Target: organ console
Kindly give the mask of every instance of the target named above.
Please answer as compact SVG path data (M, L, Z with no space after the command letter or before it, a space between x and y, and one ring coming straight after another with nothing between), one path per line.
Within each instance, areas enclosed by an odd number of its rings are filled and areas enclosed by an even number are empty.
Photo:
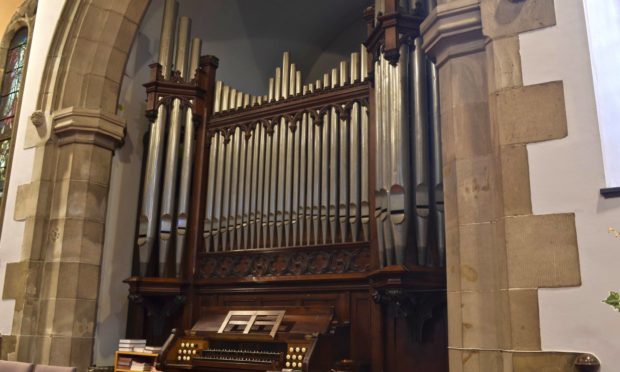
M419 25L426 11L419 1L379 0L364 12L368 27L368 40L351 48L354 52L315 81L308 81L290 53L284 52L263 94L252 95L216 79L218 58L201 55L201 40L191 38L191 20L183 17L177 22L176 0L165 0L159 63L152 65L151 79L146 85L149 126L136 248L135 276L127 280L133 305L129 321L129 337L146 337L152 342L161 342L172 327L187 330L168 339L160 360L163 370L252 371L362 371L367 365L371 371L445 371L447 367L442 172L436 68L420 49Z
M181 337L173 331L159 357L160 366L168 371L181 370L214 371L299 371L310 372L327 371L347 355L349 324L340 324L334 320L334 309L322 307L315 308L290 307L277 309L232 310L228 308L207 308L198 322Z

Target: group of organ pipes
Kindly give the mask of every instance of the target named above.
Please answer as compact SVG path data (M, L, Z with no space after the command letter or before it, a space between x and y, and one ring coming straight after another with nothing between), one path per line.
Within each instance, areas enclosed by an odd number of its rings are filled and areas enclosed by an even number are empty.
M441 131L439 122L438 87L436 67L425 55L422 49L422 37L418 36L408 43L400 43L399 56L396 67L386 59L381 50L374 66L376 145L376 183L375 190L377 229L377 241L380 252L379 258L382 265L404 264L407 249L414 249L417 256L413 261L418 265L441 266L445 258L442 163L441 158ZM423 5L417 0L398 0L395 5L412 14L421 14L425 5L430 10L434 5L432 0ZM375 18L386 12L386 6L384 0L375 0Z
M207 252L327 244L367 240L369 232L368 187L368 117L366 103L356 102L349 107L324 107L322 111L305 112L295 116L282 116L275 124L258 121L245 128L235 127L217 131L211 142L204 237ZM231 111L292 99L303 99L307 95L324 92L351 84L364 83L367 77L365 48L361 53L352 53L350 63L345 62L312 84L302 85L301 73L289 60L289 53L283 53L283 66L276 69L275 78L269 78L269 95L256 98L239 92L218 81L215 93L214 121Z
M422 39L408 27L423 20L424 6L413 0L379 0L364 12L370 34L363 45L318 80L310 82L285 51L264 95L251 95L215 79L218 58L201 55L201 39L191 39L191 19L177 16L176 0L165 0L158 64L152 64L151 82L146 82L148 129L137 238L139 265L133 265L137 275L127 280L133 298L144 307L160 304L167 310L148 309L147 314L173 314L174 305L183 307L182 315L175 322L187 330L204 326L210 307L230 304L244 304L242 311L256 311L272 300L284 314L308 313L319 303L346 339L340 358L351 344L351 358L372 359L373 370L402 370L391 364L387 348L384 355L368 356L370 350L401 338L396 322L376 322L375 305L382 309L394 302L401 309L392 314L428 314L421 310L401 311L404 306L443 306L445 248L437 69L421 50ZM215 370L234 370L241 361L209 354L205 337L246 346L256 341L243 334L203 336L189 333L190 345L202 345L205 356L178 367L208 370L207 364L216 363ZM298 370L313 371L307 362L336 363L326 347L298 362ZM407 300L408 289L424 291L422 300ZM282 337L315 337L312 327L294 336L283 331ZM272 367L288 366L283 349L277 362L270 362ZM436 355L445 356L441 337ZM378 341L354 338L372 334ZM183 351L184 340L177 339L177 349ZM179 362L177 354L162 359ZM407 290L391 287L406 282ZM390 26L397 30L387 42ZM416 365L412 359L397 365ZM311 288L304 296L290 296ZM347 280L343 288L338 285L340 279ZM144 300L153 294L158 300ZM266 371L263 367L247 370Z
M266 117L226 127L210 127L205 215L203 233L205 252L214 252L321 245L371 240L370 219L375 218L380 267L405 263L405 252L413 251L416 265L442 266L444 253L441 155L435 66L424 56L419 36L411 43L402 43L396 67L380 55L370 65L373 69L375 111L369 113L368 100L359 100L350 105L332 104L295 114L282 114L275 120ZM190 203L196 124L191 105L181 99L171 99L160 105L149 132L137 241L141 276L180 276L186 243ZM290 100L296 100L357 84L368 84L368 53L362 44L361 50L314 82L304 84L301 73L285 51L282 65L269 80L269 93L262 96L249 95L217 80L214 94L213 121L241 111L251 111ZM166 0L165 5L159 59L163 79L190 82L197 68L201 49L201 39L190 40L191 20L185 16L179 19L174 44L177 7L175 0ZM369 185L369 114L375 119L375 184ZM159 258L156 273L147 269L154 256ZM375 212L369 210L370 196L375 197ZM383 1L377 1L375 13L381 15ZM401 1L400 6L415 8L418 4Z

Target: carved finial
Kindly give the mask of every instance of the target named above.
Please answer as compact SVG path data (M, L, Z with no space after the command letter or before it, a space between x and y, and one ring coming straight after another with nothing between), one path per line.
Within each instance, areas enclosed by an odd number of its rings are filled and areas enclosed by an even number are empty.
M181 72L178 70L173 70L171 76L171 81L177 83L183 83L184 81L182 77Z

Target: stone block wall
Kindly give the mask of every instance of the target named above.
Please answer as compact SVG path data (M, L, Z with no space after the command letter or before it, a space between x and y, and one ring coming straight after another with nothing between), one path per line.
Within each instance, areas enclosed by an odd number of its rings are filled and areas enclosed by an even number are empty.
M540 330L538 288L580 286L581 280L574 214L533 215L532 210L527 144L563 138L568 135L562 81L523 87L518 33L555 25L554 0L532 0L516 2L505 0L443 0L423 25L425 48L436 60L439 70L446 220L450 372L474 372L572 371L575 355L571 353L542 352Z

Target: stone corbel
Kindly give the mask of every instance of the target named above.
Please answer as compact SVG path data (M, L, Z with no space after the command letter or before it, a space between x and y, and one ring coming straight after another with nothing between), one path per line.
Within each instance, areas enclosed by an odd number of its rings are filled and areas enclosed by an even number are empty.
M101 147L106 148L112 151L123 144L126 130L126 119L113 114L94 109L76 108L71 107L52 113L52 122L53 132L57 138L59 146L75 143L89 144Z
M459 0L438 5L421 24L420 29L423 36L423 48L435 61L438 67L451 58L484 50L487 38L483 35L482 18L479 0Z

